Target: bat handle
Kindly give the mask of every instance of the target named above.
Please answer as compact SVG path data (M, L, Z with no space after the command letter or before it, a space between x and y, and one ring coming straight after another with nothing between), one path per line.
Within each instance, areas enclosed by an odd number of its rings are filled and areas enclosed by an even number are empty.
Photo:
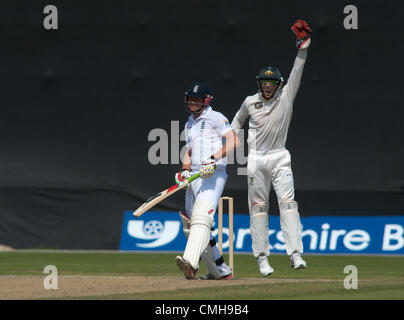
M193 175L189 178L187 179L187 183L191 183L193 181L199 178L200 176L200 172L197 173Z

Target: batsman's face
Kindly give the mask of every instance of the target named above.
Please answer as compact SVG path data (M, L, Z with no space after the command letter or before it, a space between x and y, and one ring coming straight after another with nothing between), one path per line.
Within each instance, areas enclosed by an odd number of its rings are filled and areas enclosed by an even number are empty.
M188 106L191 112L196 112L200 110L202 108L204 100L203 98L191 97L189 97L188 100Z
M261 81L261 84L263 92L262 93L264 98L268 100L269 99L274 95L279 85L279 82L275 80L271 80L267 81Z

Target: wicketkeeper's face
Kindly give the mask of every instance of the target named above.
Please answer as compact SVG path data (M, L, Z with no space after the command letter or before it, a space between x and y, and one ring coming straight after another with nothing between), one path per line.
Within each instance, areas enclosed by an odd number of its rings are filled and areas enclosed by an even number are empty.
M261 80L262 93L265 99L270 99L275 93L279 85L279 81L275 80L263 80L262 82Z

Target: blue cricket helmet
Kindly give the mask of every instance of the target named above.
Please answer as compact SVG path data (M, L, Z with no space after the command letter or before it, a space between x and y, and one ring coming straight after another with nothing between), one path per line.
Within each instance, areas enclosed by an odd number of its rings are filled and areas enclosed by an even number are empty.
M185 93L185 106L187 111L191 113L200 113L203 109L209 105L213 98L210 88L205 84L200 82L195 82L190 85ZM189 97L194 97L203 99L203 104L199 110L197 111L191 111L189 107Z

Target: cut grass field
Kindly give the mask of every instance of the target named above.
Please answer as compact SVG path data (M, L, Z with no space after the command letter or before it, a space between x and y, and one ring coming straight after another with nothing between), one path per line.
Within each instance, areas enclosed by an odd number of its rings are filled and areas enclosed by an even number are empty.
M235 255L235 276L234 280L218 281L192 281L184 279L175 262L176 253L162 253L156 254L144 253L105 252L11 251L13 252L0 252L0 299L96 299L173 300L180 299L217 300L306 299L404 299L404 256L367 256L305 255L308 269L296 271L290 268L288 256L284 255L271 255L269 262L276 272L269 278L263 278L259 273L255 259L251 255L243 254ZM49 264L58 267L58 290L46 290L43 285L46 275L43 268ZM344 289L344 278L350 275L343 272L346 265L354 265L358 271L358 289ZM206 272L202 263L198 275L202 275Z

